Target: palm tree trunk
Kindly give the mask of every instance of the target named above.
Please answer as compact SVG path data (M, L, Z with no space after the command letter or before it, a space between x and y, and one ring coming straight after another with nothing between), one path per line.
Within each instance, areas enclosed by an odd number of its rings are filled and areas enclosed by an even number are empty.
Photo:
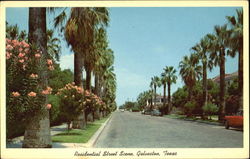
M220 103L219 114L220 112L219 116L219 120L222 121L224 119L225 113L225 51L223 48L220 52Z
M86 70L86 89L90 92L92 92L91 87L91 70L87 69Z
M164 96L163 102L164 110L166 106L166 84L164 84L163 87L163 95L164 93L163 97ZM166 113L168 114L168 110Z
M74 79L75 85L79 86L79 87L83 88L83 82L82 75L83 77L82 70L82 64L81 62L82 58L80 54L76 51L73 52L75 52L74 57ZM86 125L85 114L83 113L79 115L76 120L73 121L72 128L78 129L82 129L86 128Z
M154 108L156 105L156 84L154 87Z
M50 128L49 111L43 106L42 107L41 111L38 112L36 116L29 121L26 127L23 144L22 147L27 148L47 148L52 147L51 137L50 132ZM42 52L42 56L46 57L47 53L47 46L46 25L46 8L29 8L29 41L30 43L35 45L39 48L40 48ZM48 83L47 78L47 72L45 71L41 71L40 70L39 75L42 79L40 84L39 85L46 87ZM48 101L47 96L45 100L43 103L43 105L46 105ZM45 64L44 67L46 67Z
M83 81L82 77L83 79L82 75L83 77L82 70L81 57L80 53L76 52L75 51L74 58L74 81L76 85L82 87L83 89Z
M239 59L238 64L239 64L238 69L239 70L238 73L238 83L239 99L239 108L242 109L243 107L243 53L242 48L239 52L239 57L238 61Z
M208 101L207 97L208 99L207 95L208 97L207 88L207 64L205 61L203 64L203 105L207 105L207 99ZM203 114L203 113L204 112L200 113ZM201 110L202 112L202 109Z
M100 97L100 79L98 74L96 74L95 77L95 86L94 93L98 96ZM94 116L94 119L98 119L99 121L100 117L100 112L99 107L95 112L93 116Z
M153 92L154 92L152 88L151 93L152 91L151 97L150 106L150 110L152 110L153 106Z
M169 81L168 84L168 113L170 113L171 109L171 89L170 86L171 88L171 84Z

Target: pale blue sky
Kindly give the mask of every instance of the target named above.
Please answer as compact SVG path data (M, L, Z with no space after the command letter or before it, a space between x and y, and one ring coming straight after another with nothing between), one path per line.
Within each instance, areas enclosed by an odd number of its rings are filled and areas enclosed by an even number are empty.
M108 28L108 38L110 43L110 47L114 50L115 58L115 71L117 75L117 102L119 106L127 100L133 100L135 101L139 93L149 89L151 77L158 76L162 73L165 66L173 66L177 69L178 77L177 83L172 86L172 92L183 85L183 83L179 75L178 65L184 55L190 55L190 48L196 44L202 37L208 33L213 33L213 29L215 25L221 25L227 23L225 16L235 15L236 8L230 7L191 7L193 8L183 7L147 8L141 8L136 7L132 8L110 8L110 24ZM11 24L18 24L21 29L28 29L28 8L7 8L7 21ZM62 47L61 68L73 68L73 54L66 46L65 42L63 42ZM237 57L233 59L227 56L226 69L226 73L231 73L237 71ZM219 74L219 68L215 68L213 71L208 73L208 77L211 78ZM52 22L48 19L48 27L51 27ZM50 20L54 15L52 14L48 15ZM162 87L157 92L162 94Z

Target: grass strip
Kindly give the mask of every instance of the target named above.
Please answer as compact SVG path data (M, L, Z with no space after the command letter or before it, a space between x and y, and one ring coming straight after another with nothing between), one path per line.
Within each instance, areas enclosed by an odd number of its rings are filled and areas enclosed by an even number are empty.
M68 132L69 131L65 131L54 136L52 136L52 142L70 143L87 143L88 141L95 133L108 118L109 116L106 117L101 119L102 120L97 120L91 123L87 123L86 129L72 129Z

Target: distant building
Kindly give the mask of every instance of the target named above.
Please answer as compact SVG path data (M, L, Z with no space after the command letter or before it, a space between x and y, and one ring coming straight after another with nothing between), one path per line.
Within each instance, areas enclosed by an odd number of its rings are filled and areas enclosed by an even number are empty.
M234 72L230 74L225 74L225 82L227 86L231 84L234 80L234 79L238 77L238 71L237 71L235 72ZM211 79L213 82L214 80L214 82L219 84L220 82L220 75L217 76Z
M158 105L163 105L164 101L164 96L158 95L156 96L156 100L154 96L153 97L153 105L160 106ZM150 107L151 99L148 99L147 101L147 105L145 106ZM166 102L167 104L167 100L168 96L166 96ZM156 106L155 108L157 108Z

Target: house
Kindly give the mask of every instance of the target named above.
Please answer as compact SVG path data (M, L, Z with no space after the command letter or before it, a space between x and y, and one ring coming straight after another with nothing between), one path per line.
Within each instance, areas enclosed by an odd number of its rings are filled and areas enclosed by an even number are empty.
M164 96L158 95L156 96L156 100L154 96L153 97L153 102L154 108L157 108L157 106L162 105L163 105L164 101ZM149 99L148 98L146 107L150 107L151 101L151 99ZM166 96L166 102L167 104L167 100L168 96Z
M234 72L230 74L225 74L225 82L226 86L229 86L234 80L234 79L238 77L238 71L237 71L235 72ZM220 82L220 75L217 76L213 78L212 77L212 81L219 84Z

